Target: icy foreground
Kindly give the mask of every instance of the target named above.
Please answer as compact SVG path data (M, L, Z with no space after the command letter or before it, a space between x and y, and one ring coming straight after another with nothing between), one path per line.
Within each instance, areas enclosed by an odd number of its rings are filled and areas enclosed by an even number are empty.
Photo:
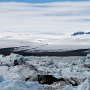
M9 56L6 56L0 55L0 89L3 90L90 90L90 75L89 67L86 67L90 64L89 59L86 59L86 57L39 57L31 56L25 57L21 55L11 53ZM38 80L36 79L38 74L45 75L51 75L57 78L61 78L61 77L67 81L69 81L68 83L60 81L58 82L52 82L54 83L50 85L46 84L46 85L39 84ZM78 83L78 86L74 86L75 81L76 82ZM16 63L16 59L17 61L19 63Z
M3 90L43 90L43 87L39 84L36 82L28 82L17 80L7 80L0 83L0 89Z

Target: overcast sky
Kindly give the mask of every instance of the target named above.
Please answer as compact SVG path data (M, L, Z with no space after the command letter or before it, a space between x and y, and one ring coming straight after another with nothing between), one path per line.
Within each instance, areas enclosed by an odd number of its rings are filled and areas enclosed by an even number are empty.
M56 2L69 1L90 1L90 0L0 0L2 2L12 2L10 1L19 2L28 2L35 3L39 3L52 2Z
M11 2L9 1L21 2L27 2L36 3L40 3L51 2L55 2L68 1L90 1L90 0L0 0L1 2L5 2L3 1L8 2L8 1Z
M58 34L66 32L84 31L90 31L90 1L88 0L69 0L70 1L66 0L13 0L14 1L20 1L20 2L0 2L0 31L4 31L21 32L39 33L50 34ZM48 3L41 3L39 2L45 1ZM1 1L12 1L10 0L0 0ZM47 2L49 1L58 1L56 2ZM36 3L31 3L34 2L38 2L38 4ZM28 3L26 3L23 1L25 1ZM64 1L68 1L67 2L63 2ZM63 1L62 2L58 2L61 1ZM76 2L71 2L74 1Z

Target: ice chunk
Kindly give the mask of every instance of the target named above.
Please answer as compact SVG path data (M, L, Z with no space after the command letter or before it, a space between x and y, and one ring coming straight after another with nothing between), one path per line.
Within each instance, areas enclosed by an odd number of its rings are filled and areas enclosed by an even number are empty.
M0 82L4 81L4 79L2 75L0 77Z
M0 83L0 89L5 90L43 90L43 87L37 82L27 82L19 80L6 80L8 81L4 81Z
M70 86L68 85L62 90L72 90L74 89Z
M77 90L90 90L90 74L88 77L82 84L78 86Z
M20 65L24 63L24 57L21 55L12 53L8 56L5 56L5 57L1 55L0 56L0 60L1 64L0 62L1 65L13 66L16 60L19 66Z

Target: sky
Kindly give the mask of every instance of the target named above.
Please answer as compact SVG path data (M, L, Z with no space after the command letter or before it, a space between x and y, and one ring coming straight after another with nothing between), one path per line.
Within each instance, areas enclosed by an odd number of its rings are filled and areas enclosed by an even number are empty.
M29 0L29 3L21 2L0 2L0 32L6 32L4 31L15 32L33 33L46 34L50 34L54 35L54 34L58 35L63 33L67 33L81 31L90 31L90 1L86 1L86 0L84 2L74 0L77 2L68 1L66 2L57 2L61 0L59 0L56 2L49 2L46 0L45 1L47 1L47 3L40 3L42 1L40 0L39 1L35 0ZM30 2L33 2L34 1L39 3L32 3ZM10 1L8 0L2 0L5 1ZM44 0L42 0L43 2ZM62 0L64 1L66 0Z
M12 1L17 2L24 2L37 3L43 3L50 2L54 2L67 1L90 1L88 0L0 0L2 2L8 2Z

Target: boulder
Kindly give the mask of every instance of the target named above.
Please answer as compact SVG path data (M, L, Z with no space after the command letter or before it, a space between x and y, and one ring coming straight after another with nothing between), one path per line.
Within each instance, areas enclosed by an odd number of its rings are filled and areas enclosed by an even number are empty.
M40 84L53 84L53 82L57 82L58 79L54 77L51 75L38 75L38 80Z
M16 60L14 60L14 66L19 65L18 61Z
M37 75L35 76L30 76L26 78L25 77L25 81L37 81L41 84L49 84L49 85L54 83L55 82L59 82L61 85L65 86L63 85L68 85L77 86L81 83L80 82L77 78L66 78L60 77L62 78L57 78L51 75Z
M55 83L53 82L57 82L57 78L56 78L51 75L37 75L35 76L30 76L25 79L25 81L31 81L32 80L33 81L37 81L41 84L50 84L48 85Z

